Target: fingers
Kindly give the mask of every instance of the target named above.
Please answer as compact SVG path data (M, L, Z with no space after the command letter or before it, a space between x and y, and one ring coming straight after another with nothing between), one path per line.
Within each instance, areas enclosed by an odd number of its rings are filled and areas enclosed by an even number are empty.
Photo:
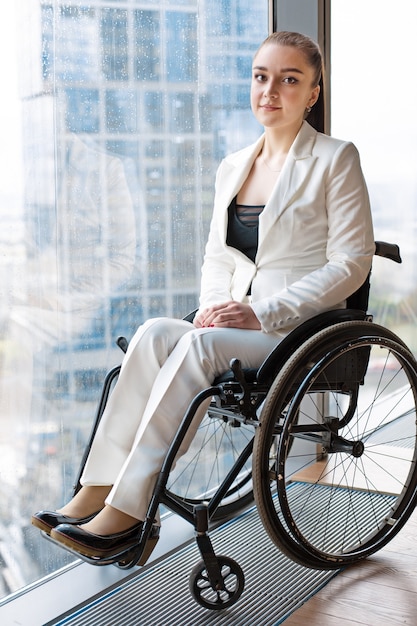
M209 327L222 327L254 329L260 329L261 325L252 308L250 305L231 301L210 307L200 312L194 321L194 325L198 328Z
M204 325L201 316L195 316L193 320L193 323L196 328L202 328Z
M225 313L228 309L229 303L221 303L223 304L216 305L203 310L199 314L194 320L195 326L200 328L214 326L215 323L219 324L221 321L221 315ZM223 321L225 318L223 316Z

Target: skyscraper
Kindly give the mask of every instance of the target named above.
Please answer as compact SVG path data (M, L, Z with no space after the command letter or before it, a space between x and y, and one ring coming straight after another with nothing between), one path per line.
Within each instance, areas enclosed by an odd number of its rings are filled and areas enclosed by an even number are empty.
M197 306L202 255L212 209L215 169L224 154L257 137L260 131L249 110L249 80L252 55L267 32L267 1L255 7L249 0L185 0L153 2L146 0L92 0L88 2L29 0L20 3L20 88L22 101L25 172L24 212L25 242L20 300L12 304L8 328L14 328L8 371L20 372L14 387L7 376L2 377L11 400L3 402L19 432L19 462L28 470L23 475L19 510L22 519L29 519L31 511L45 505L47 493L52 506L66 497L73 481L105 371L122 357L114 341L120 333L129 339L139 324L149 316L166 315L181 317ZM28 527L24 534L35 572L45 573L58 565ZM18 572L27 582L34 574ZM28 501L27 491L36 495Z

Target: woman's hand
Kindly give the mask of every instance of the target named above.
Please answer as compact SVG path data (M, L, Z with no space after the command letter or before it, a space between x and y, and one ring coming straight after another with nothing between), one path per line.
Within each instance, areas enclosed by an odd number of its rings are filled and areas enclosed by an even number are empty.
M235 328L261 330L261 325L252 308L250 305L233 301L229 301L221 304L210 307L201 311L194 319L194 324L197 328L210 327L216 327Z

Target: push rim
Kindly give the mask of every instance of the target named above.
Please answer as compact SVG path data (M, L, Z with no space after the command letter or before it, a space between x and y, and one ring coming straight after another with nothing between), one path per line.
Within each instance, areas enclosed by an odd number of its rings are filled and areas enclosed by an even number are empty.
M289 555L310 566L334 568L362 559L386 544L401 528L413 510L416 499L416 362L404 344L390 331L368 322L355 321L339 324L318 333L302 346L287 363L271 389L266 402L254 448L254 478L255 496L264 526L274 542ZM350 356L369 351L369 361L365 378L356 390L340 387L338 392L324 386L330 363L338 365L346 353ZM276 446L276 472L264 478ZM390 471L393 458L397 459L397 468ZM357 407L352 411L352 396ZM284 417L282 429L278 421Z

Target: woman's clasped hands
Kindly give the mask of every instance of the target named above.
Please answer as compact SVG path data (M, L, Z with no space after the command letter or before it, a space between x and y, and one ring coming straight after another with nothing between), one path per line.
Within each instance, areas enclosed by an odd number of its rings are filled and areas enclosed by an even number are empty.
M194 319L194 327L199 328L216 327L248 329L253 330L261 330L261 325L251 306L246 303L242 303L234 301L227 302L211 306L198 312Z

